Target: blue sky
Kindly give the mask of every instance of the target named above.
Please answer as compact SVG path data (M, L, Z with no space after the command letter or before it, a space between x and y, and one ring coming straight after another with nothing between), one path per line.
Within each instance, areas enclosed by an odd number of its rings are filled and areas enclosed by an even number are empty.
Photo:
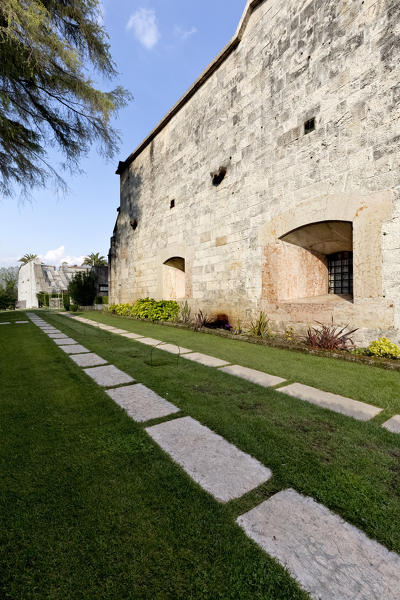
M23 203L14 198L0 198L0 266L16 265L19 258L27 252L37 253L49 264L58 265L63 259L73 264L92 251L107 255L119 203L119 177L114 174L119 160L124 160L142 140L232 37L245 7L246 0L203 0L199 2L184 0L103 0L105 27L109 34L112 54L120 75L118 82L133 93L134 101L119 114L116 123L122 138L120 150L115 160L108 162L99 157L94 150L81 163L84 174L72 176L64 175L69 187L67 194L59 198L53 189L32 191L32 201Z

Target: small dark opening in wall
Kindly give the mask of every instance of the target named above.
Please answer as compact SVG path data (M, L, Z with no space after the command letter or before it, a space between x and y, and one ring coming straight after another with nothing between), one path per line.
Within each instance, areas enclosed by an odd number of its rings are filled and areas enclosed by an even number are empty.
M315 118L313 118L305 122L304 127L304 133L307 134L308 134L315 130L316 126L316 123Z
M227 171L225 167L221 167L219 171L217 173L213 174L212 175L212 184L217 187L218 186L221 184L225 177Z
M174 199L170 201L170 209L173 209L175 206L175 199Z
M136 230L138 226L138 223L136 219L135 220L131 220L130 223L131 226L133 230Z

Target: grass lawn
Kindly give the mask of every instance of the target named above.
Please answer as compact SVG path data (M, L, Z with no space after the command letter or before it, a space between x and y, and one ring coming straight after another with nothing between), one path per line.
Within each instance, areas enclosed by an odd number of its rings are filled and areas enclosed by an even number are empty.
M52 313L40 313L44 319L177 405L182 411L176 416L191 415L268 466L275 476L265 485L228 505L219 504L172 462L144 432L144 426L136 424L45 335L34 324L0 326L0 466L1 472L0 597L9 600L179 599L238 600L286 600L307 598L283 569L255 546L234 523L236 517L278 491L290 487L317 499L390 549L400 553L400 437L380 428L381 417L369 423L358 422L192 362L155 350L151 367L149 347ZM387 417L400 412L400 374L369 367L305 355L104 315L84 315L197 350L384 407ZM0 313L0 321L15 319L15 313Z
M208 334L198 333L189 330L169 327L141 321L134 320L96 311L77 313L84 317L150 337L173 343L226 360L233 364L238 364L270 373L284 378L290 382L298 382L365 402L385 409L377 419L380 424L390 417L400 413L400 374L374 367L327 358L318 357L297 352L265 346L261 346L238 340L233 340Z

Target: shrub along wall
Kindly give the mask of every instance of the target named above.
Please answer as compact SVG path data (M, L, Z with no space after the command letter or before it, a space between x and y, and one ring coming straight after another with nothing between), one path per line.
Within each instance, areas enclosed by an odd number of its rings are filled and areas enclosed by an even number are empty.
M129 304L109 305L109 311L120 316L124 316L154 321L173 321L178 318L180 307L177 302L170 300L157 301L149 298L140 299L134 304Z

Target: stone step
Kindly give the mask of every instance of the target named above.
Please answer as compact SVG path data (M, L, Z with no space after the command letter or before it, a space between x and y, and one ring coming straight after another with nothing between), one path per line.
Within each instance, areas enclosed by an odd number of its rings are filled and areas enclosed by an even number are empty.
M123 408L132 419L138 422L144 422L159 418L165 417L178 412L180 409L158 395L152 390L141 384L118 388L105 391L117 404Z
M209 429L190 417L184 417L145 429L149 435L203 488L221 502L226 502L239 497L257 487L268 480L272 475L271 471L254 458L243 452Z
M285 382L285 379L252 369L238 365L224 367L219 370L229 374L246 380L261 386L266 387L272 387Z
M180 347L174 344L166 343L161 344L157 349L163 350L163 351L177 355L179 354L183 354L192 353L192 350L182 347Z
M150 338L142 337L141 339L137 338L137 341L140 343L151 346L157 346L157 345L162 343L161 340L153 339L155 338Z
M56 339L52 340L58 345L62 345L64 346L69 345L73 345L77 344L77 342L71 338L67 337L63 337L65 338Z
M88 369L84 369L84 372L90 377L99 385L103 387L111 387L134 382L135 380L129 375L125 373L116 367L112 365L108 365Z
M396 415L390 419L383 424L382 427L393 433L399 433L400 435L400 415Z
M144 337L144 336L133 333L123 333L125 334L121 334L123 338L124 337L130 339L139 339Z
M296 383L280 388L277 391L311 403L316 405L354 418L361 421L368 421L378 415L383 409L358 401L298 383Z
M59 348L63 350L65 353L70 355L72 354L76 354L89 353L89 350L84 347L84 346L77 344L73 345L59 346Z
M385 547L370 539L362 532L310 498L304 497L291 488L275 495L251 511L239 517L237 521L249 537L282 565L315 600L400 600L400 558L397 554L389 552Z
M229 365L229 363L225 361L215 357L196 352L184 355L184 358L201 364L206 366L213 367L223 367Z
M49 333L47 334L50 339L64 339L66 335L60 332L58 333Z
M78 366L83 367L92 367L107 364L108 362L107 360L103 359L99 356L97 354L88 352L83 354L73 354L69 356Z

